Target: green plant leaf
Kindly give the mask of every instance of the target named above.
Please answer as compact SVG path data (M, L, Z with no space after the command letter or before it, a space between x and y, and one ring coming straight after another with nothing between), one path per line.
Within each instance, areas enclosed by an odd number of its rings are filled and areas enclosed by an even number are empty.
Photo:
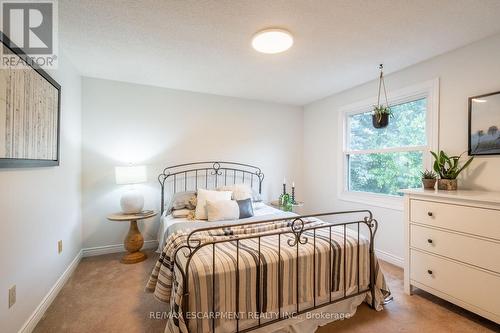
M435 172L439 174L442 179L456 179L461 172L470 165L474 157L472 157L460 168L460 160L464 154L449 156L442 150L438 153L440 154L430 151L435 160L433 164L433 168Z
M440 157L443 161L444 160L448 159L448 157L442 149L440 152Z
M457 172L456 174L457 176L466 168L470 165L474 158L473 155Z

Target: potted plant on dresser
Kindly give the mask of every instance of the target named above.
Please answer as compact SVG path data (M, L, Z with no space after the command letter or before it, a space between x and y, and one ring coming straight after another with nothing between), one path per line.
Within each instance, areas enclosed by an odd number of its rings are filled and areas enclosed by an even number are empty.
M439 153L431 152L435 160L434 161L433 168L436 173L439 174L438 187L439 190L457 190L457 177L464 169L468 167L474 158L475 157L471 157L462 165L460 165L460 160L463 154L456 156L448 156L442 149Z
M420 174L422 174L422 181L424 189L435 189L435 185L437 181L437 175L434 171L426 170Z

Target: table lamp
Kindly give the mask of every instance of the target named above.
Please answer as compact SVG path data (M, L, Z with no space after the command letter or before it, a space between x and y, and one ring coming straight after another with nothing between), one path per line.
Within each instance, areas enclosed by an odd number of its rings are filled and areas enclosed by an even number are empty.
M147 174L145 166L120 166L115 168L115 177L117 185L127 185L147 182ZM123 193L120 201L122 212L126 214L133 214L142 212L144 204L144 198L141 192L131 186Z

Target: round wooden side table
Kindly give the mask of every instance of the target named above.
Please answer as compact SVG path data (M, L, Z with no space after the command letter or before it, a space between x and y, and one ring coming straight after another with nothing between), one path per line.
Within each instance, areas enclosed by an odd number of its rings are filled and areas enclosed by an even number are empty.
M130 214L118 213L107 216L107 219L111 221L125 222L129 221L130 225L128 233L124 241L124 247L129 252L122 257L121 262L125 264L131 264L140 262L146 259L147 255L140 251L144 243L144 239L137 225L137 221L151 218L157 215L157 213L153 211L146 211L146 212L134 214Z

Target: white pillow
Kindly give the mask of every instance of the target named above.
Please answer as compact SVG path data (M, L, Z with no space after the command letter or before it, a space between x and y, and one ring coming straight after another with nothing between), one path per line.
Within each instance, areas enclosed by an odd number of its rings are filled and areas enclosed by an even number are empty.
M235 220L239 219L239 206L237 202L233 200L225 200L213 201L207 200L206 202L207 214L209 222L217 221L230 220Z
M235 200L244 200L249 198L253 199L253 192L251 187L247 184L232 184L234 185L229 185L223 186L218 188L218 191L231 191L232 193L232 199Z
M225 200L231 200L232 192L228 191L214 191L202 189L198 189L197 194L197 203L195 213L195 218L198 220L207 220L206 201L208 200L212 201Z
M194 210L184 209L176 209L178 210L173 210L171 214L172 214L172 217L177 218L183 218L188 217L188 215Z

